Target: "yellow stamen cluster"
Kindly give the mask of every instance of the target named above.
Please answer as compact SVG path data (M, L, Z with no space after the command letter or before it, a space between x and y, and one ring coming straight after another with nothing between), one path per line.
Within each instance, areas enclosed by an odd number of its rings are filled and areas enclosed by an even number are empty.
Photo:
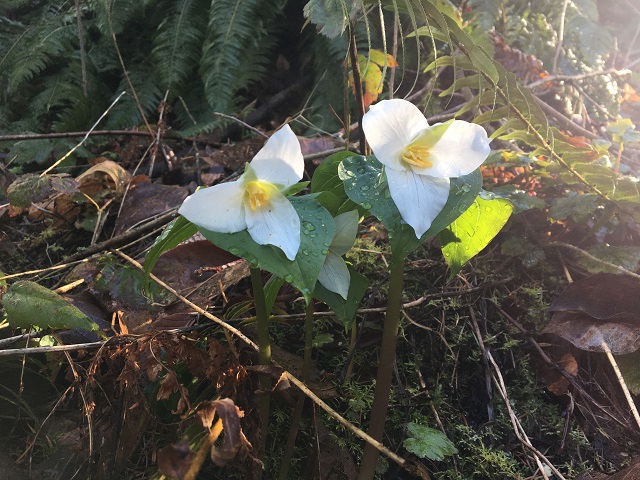
M266 182L255 180L256 181L251 181L246 184L245 189L249 207L254 211L266 205L270 199L270 185Z
M417 145L410 145L402 152L402 161L408 164L413 165L420 168L427 168L432 167L432 162L428 160L430 155L430 151L429 147Z

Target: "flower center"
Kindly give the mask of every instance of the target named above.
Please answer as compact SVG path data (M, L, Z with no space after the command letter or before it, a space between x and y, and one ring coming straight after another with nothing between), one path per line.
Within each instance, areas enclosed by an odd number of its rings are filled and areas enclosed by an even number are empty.
M263 207L269 202L272 191L274 190L273 185L268 182L257 180L248 182L245 186L245 196L252 211Z
M432 167L433 163L429 160L430 152L430 148L425 146L417 145L409 145L403 152L401 156L402 160L406 163L420 168L427 168Z

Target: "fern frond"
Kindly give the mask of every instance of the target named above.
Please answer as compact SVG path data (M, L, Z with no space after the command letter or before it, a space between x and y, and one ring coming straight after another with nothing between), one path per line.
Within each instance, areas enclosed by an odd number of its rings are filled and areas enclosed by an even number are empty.
M135 90L139 101L144 112L147 117L153 117L163 97L163 92L159 85L155 76L149 74L149 65L140 58L137 62L132 62L132 66L128 69L129 78ZM132 95L126 95L112 108L106 121L105 127L110 128L125 128L140 125L143 121L134 99ZM114 94L112 101L122 91L131 92L126 79L122 78L121 82Z
M153 45L151 53L155 71L164 90L179 91L189 76L193 74L199 62L202 43L207 23L203 12L207 11L209 2L205 0L166 0L158 6L167 15L158 26L153 41Z
M9 93L14 92L25 83L30 81L49 66L55 64L71 51L75 51L75 44L77 40L76 28L73 24L57 25L48 23L40 25L17 41L25 43L21 46L16 45L11 54L6 58L8 75L7 80L7 89Z
M287 2L283 0L267 2L258 0L213 0L209 12L209 20L200 65L200 72L207 100L212 109L223 112L228 111L232 99L237 92L247 86L242 84L238 81L243 77L242 70L250 66L243 61L249 54L249 49L258 47L270 25ZM254 63L260 60L253 57Z

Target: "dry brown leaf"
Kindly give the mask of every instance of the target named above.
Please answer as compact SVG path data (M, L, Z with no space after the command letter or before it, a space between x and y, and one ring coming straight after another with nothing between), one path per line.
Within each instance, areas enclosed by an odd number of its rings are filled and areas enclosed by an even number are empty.
M570 353L565 353L558 363L558 365L566 372L575 377L578 372L578 363L574 356ZM563 376L559 376L556 380L547 386L548 390L558 396L564 395L568 390L570 383L568 379Z
M589 277L573 282L553 301L549 308L551 312L562 311L580 311L597 319L607 319L623 313L629 313L633 315L628 320L632 319L640 325L640 281L627 275L620 275L608 273L600 273Z
M158 451L158 467L161 473L169 477L181 479L187 472L192 462L195 455L190 449L188 441L183 439L176 443L166 446Z

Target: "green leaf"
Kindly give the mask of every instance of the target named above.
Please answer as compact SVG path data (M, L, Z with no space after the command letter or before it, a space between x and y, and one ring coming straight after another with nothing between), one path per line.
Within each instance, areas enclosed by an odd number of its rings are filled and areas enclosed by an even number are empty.
M104 337L98 325L72 304L56 293L34 282L26 281L18 281L11 285L2 298L2 304L7 315L7 320L12 327L27 328L34 326L41 328L51 328L57 330L68 330L79 329L95 332Z
M447 456L455 454L458 452L454 444L441 431L411 422L407 426L408 438L404 440L403 445L405 449L414 454L420 458L426 458L436 461L441 461Z
M345 159L355 155L353 152L346 151L336 153L326 158L316 169L312 178L310 187L311 193L327 192L335 196L335 199L331 198L327 200L318 200L335 216L359 208L361 216L368 214L349 198L345 191L343 183L339 176L338 169L341 162ZM335 204L334 211L331 207Z
M640 248L636 246L614 246L603 244L588 249L587 252L599 259L615 265L620 266L630 271L636 271L640 262ZM606 272L615 273L620 273L617 269L591 259L583 255L576 255L576 260L578 264L587 270L592 273Z
M512 203L515 214L532 209L544 209L546 205L543 199L535 196L529 195L526 191L519 189L512 185L505 185L491 189L493 190L490 192L501 198L507 199Z
M304 7L303 11L305 17L318 28L318 32L330 38L339 37L345 30L349 23L355 16L359 10L360 3L352 0L310 0Z
M280 290L284 283L283 279L275 275L274 275L264 284L264 292L266 307L267 314L271 314L277 296Z
M375 157L352 156L345 159L340 165L339 174L344 183L345 190L351 199L376 216L384 225L388 232L392 249L392 262L400 261L409 253L417 248L423 241L444 229L467 209L471 205L481 189L482 179L479 169L466 176L451 179L451 185L448 199L443 209L435 219L427 232L419 240L415 234L414 229L405 223L391 197L386 178L383 174L382 165Z
M200 232L211 242L237 256L244 258L254 267L266 270L283 279L299 290L309 303L319 273L323 265L326 254L335 233L335 226L330 213L311 195L289 198L301 219L301 245L296 257L293 261L289 260L279 248L269 245L261 245L256 243L246 230L235 233L219 233L200 228Z
M185 218L180 216L168 224L161 234L156 239L145 258L144 266L144 270L147 275L152 271L159 257L166 251L177 246L193 236L198 231L196 226Z
M626 384L633 395L640 395L640 349L630 354L617 356L615 358Z
M469 208L444 230L438 234L445 260L451 269L449 279L453 278L461 269L463 265L485 248L505 224L512 212L513 207L508 200L497 198L488 200L479 196Z
M570 194L566 197L558 199L556 203L549 210L549 216L556 220L564 220L571 216L577 222L587 221L591 215L595 212L598 207L598 196L593 194L578 194L574 192L570 192Z
M316 287L313 293L314 297L328 305L342 323L347 331L351 327L358 308L369 284L368 279L356 271L352 266L348 265L351 278L350 282L348 295L346 300L339 294L329 291L318 281Z

